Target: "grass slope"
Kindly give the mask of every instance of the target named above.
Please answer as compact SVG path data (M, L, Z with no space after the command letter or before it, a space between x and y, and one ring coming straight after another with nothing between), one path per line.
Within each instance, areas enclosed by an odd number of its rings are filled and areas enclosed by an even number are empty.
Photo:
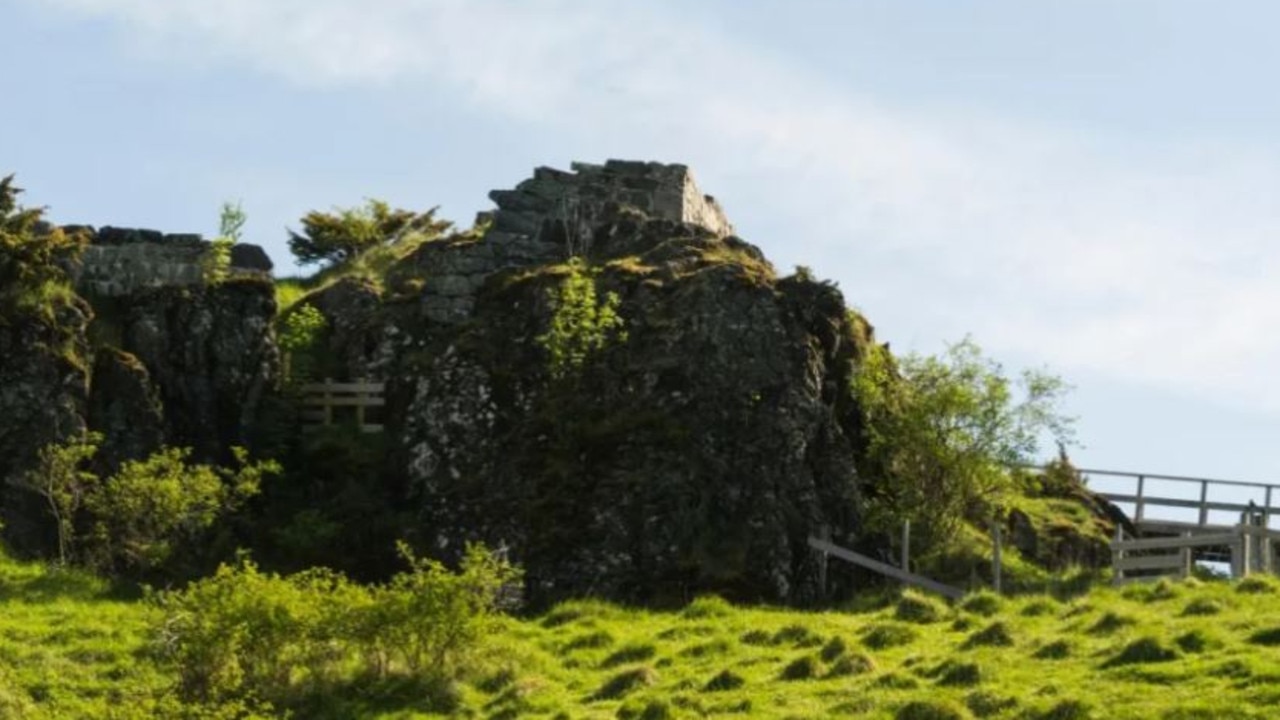
M855 717L914 719L989 718L1068 720L1075 718L1264 718L1280 701L1280 585L1256 578L1237 583L1192 582L1095 589L1066 603L1042 594L1002 599L989 594L971 595L954 607L912 591L856 612L810 612L733 606L714 598L699 600L679 612L644 612L592 601L568 602L537 618L508 620L489 641L477 667L459 681L460 717L624 718L745 717L780 718ZM0 718L210 716L204 711L177 709L169 691L174 677L146 651L151 610L143 603L114 599L105 584L88 576L0 559ZM432 717L407 707L370 709L368 716L390 718Z

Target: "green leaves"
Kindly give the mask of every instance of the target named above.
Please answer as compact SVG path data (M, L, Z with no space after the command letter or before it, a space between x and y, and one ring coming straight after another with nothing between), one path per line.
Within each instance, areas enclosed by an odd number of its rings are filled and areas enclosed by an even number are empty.
M625 321L617 312L620 300L616 293L609 292L600 298L595 285L596 271L588 269L581 259L575 257L568 262L569 272L558 288L547 293L555 310L548 331L536 339L549 355L549 369L553 378L560 380L576 374L592 354L602 349L612 340L626 341Z
M432 238L439 237L451 227L453 223L435 219L436 207L422 213L401 209L393 209L384 201L369 199L364 207L338 209L331 213L312 211L302 218L303 234L289 230L289 248L301 264L327 262L338 264L348 261L370 248L397 243L410 234L421 234Z
M74 295L66 269L78 258L87 242L83 234L68 234L56 227L42 232L40 225L43 215L43 208L22 208L17 203L17 196L23 191L13 185L13 175L0 179L0 324L7 324L14 315L32 313L52 322L56 308L69 303Z
M866 418L870 455L880 474L868 507L871 525L885 532L895 531L903 520L910 519L922 544L927 547L946 540L965 518L979 520L1000 507L1010 484L1005 466L1029 461L1044 433L1063 443L1070 443L1072 421L1056 409L1068 386L1058 378L1035 370L1023 373L1016 382L1008 378L999 364L984 357L977 345L967 338L938 356L908 355L897 361L878 345L867 355L853 385Z

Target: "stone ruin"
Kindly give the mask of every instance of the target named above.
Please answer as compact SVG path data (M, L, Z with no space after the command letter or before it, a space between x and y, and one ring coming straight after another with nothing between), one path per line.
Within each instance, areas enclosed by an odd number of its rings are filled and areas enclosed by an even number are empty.
M66 230L82 230L90 232L90 240L74 273L75 285L80 292L100 297L123 297L142 290L159 287L197 285L203 281L203 261L212 244L197 234L164 234L153 230L106 227L96 230L86 227L67 227ZM238 243L231 250L231 276L269 277L274 266L266 253L257 245Z
M421 298L424 315L434 321L453 325L467 320L474 306L476 293L490 274L505 268L560 262L574 255L588 254L595 229L620 208L634 209L653 219L696 225L722 239L735 232L715 198L700 192L687 165L609 160L602 165L574 162L570 172L541 166L512 190L493 190L489 195L498 209L484 214L493 222L480 242L457 243L426 243L403 268L424 281Z

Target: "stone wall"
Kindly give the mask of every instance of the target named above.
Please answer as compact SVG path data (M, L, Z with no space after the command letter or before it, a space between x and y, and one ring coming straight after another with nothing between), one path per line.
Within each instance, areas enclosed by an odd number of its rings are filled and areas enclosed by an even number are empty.
M104 227L91 234L91 240L82 257L82 262L75 279L79 291L103 297L122 297L143 289L200 284L203 276L202 262L211 245L198 234L165 234L152 230ZM258 246L238 243L232 250L232 275L269 275L272 268L270 260Z

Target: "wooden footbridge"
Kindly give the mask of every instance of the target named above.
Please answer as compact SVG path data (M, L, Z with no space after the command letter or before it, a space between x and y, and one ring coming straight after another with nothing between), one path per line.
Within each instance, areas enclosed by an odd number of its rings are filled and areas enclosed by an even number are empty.
M1188 576L1197 562L1217 562L1226 566L1234 578L1257 572L1275 572L1280 566L1276 556L1280 532L1272 527L1280 522L1280 485L1142 473L1081 469L1089 489L1116 506L1130 521L1137 537L1130 537L1119 527L1112 546L1116 583L1152 579L1171 575Z

